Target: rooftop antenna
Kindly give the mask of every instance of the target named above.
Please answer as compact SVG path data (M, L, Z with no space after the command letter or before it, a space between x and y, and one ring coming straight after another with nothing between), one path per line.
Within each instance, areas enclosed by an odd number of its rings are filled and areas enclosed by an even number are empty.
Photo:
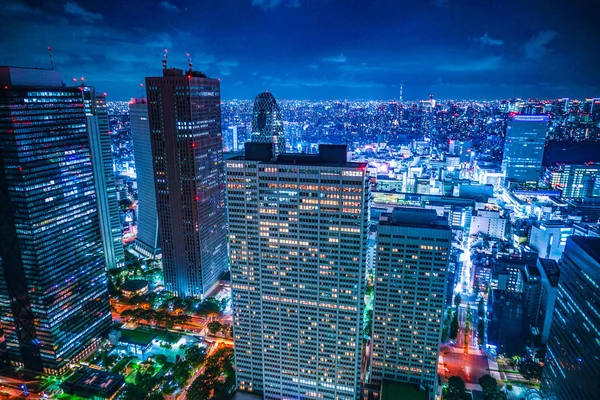
M54 66L53 61L52 51L50 46L48 46L47 51L48 49L50 64L51 70L54 70Z
M188 61L189 71L192 71L193 64L192 63L190 53L187 53Z
M400 86L399 98L400 102L403 102L403 81L401 81Z
M162 62L163 69L167 69L167 67L168 51L166 48L164 51Z

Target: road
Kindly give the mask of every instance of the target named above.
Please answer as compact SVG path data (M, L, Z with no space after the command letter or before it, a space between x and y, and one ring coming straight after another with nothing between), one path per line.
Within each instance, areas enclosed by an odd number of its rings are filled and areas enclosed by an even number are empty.
M185 387L177 397L177 400L186 400L187 394L187 392L197 377L204 372L205 368L204 364L202 367L195 371L191 378L188 381L188 382ZM219 346L218 342L216 342L208 349L207 354L207 358L213 354Z

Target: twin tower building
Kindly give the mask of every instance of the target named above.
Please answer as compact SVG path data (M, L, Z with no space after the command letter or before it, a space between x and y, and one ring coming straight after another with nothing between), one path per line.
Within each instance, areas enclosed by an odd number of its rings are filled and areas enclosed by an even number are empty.
M163 69L163 76L146 78L147 99L135 99L130 104L139 193L139 222L136 249L151 256L161 250L166 289L180 296L206 296L215 288L222 274L230 268L234 314L235 365L238 389L269 399L359 399L363 382L399 381L420 385L434 393L437 386L437 357L440 339L452 232L429 210L395 211L371 223L369 181L366 163L347 162L346 145L321 145L318 154L286 154L281 114L271 93L256 96L252 126L252 141L246 144L245 154L223 161L221 130L220 81L193 70ZM89 353L111 327L107 287L107 239L111 238L109 177L102 153L110 155L104 98L86 86L66 87L56 72L3 67L0 71L0 316L6 340L6 355L12 364L53 373L62 372L70 361ZM372 341L364 338L365 293L367 277L367 236L376 231L378 235L376 248Z

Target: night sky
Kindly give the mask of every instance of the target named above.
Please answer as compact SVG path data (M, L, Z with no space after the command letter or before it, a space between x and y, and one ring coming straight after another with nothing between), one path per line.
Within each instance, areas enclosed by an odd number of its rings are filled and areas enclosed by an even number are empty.
M213 77L221 77L223 99L249 99L267 89L280 99L397 99L400 80L404 82L404 100L425 99L431 92L438 98L471 99L586 97L600 97L600 29L598 5L592 0L412 0L216 0L162 1L156 0L32 1L0 0L0 65L49 67L47 47L52 46L55 67L62 72L65 82L84 75L86 82L109 94L109 100L125 100L142 95L140 85L145 76L160 75L162 54L166 47L169 51L169 66L187 68L186 52L191 54L194 67Z

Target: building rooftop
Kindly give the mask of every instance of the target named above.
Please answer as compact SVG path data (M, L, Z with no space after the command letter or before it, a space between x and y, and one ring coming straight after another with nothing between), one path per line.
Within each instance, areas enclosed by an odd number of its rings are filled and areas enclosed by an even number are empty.
M381 400L428 400L428 392L420 389L418 385L384 380L382 384L381 393Z
M127 281L121 286L122 290L129 291L137 291L143 289L148 286L148 282L146 280L140 279L137 279L133 280L129 280Z
M568 239L576 243L580 247L588 254L598 263L600 263L600 238L590 237L576 236L572 236Z
M552 259L538 258L538 262L552 287L557 287L559 282L560 274L560 270L556 261Z
M403 226L427 228L431 228L445 230L450 230L446 220L438 218L436 211L431 209L415 208L409 208L397 207L393 209L392 214L388 213L382 215L379 222L380 225L397 226Z

